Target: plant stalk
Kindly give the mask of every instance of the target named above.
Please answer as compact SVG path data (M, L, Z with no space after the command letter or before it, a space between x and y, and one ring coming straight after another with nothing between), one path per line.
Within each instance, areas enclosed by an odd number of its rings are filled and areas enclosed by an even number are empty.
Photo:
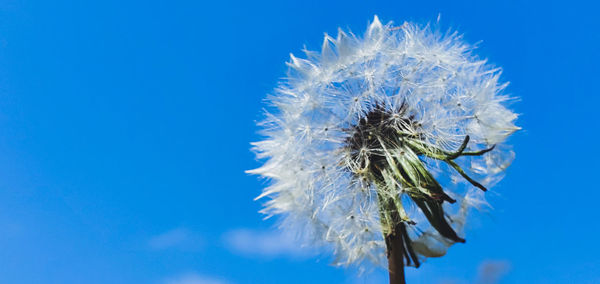
M405 276L404 269L405 265L409 265L414 264L415 267L419 267L419 260L412 247L410 238L407 231L407 224L415 224L411 220L407 220L404 211L397 192L389 192L390 187L383 185L385 181L379 184L377 196L378 200L380 219L386 247L386 253L388 262L389 284L405 284Z
M404 263L404 252L403 233L395 231L386 236L387 256L388 261L389 281L390 284L405 284ZM405 225L401 224L397 227L403 226Z

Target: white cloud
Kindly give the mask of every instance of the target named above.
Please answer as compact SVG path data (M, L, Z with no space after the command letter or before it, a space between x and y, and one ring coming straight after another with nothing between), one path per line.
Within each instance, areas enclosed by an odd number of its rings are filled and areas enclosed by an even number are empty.
M510 262L503 260L484 260L479 266L478 271L478 275L476 283L485 284L494 284L499 282L509 271L511 267Z
M362 274L357 274L356 271L351 271L347 272L347 279L342 283L349 284L371 284L388 283L388 275L387 270L383 271L383 269L376 269L378 270L369 271ZM408 281L411 283L413 282Z
M153 249L158 250L170 249L191 250L197 250L201 247L202 243L202 239L196 234L184 228L176 228L152 237L148 241L148 246Z
M230 283L218 278L198 274L196 273L187 273L178 276L166 279L163 283L166 284L226 284Z
M311 249L302 246L300 241L297 240L292 236L276 231L258 231L246 229L238 229L226 233L223 237L226 247L236 253L248 256L254 256L271 258L285 256L285 257L300 258L311 255Z

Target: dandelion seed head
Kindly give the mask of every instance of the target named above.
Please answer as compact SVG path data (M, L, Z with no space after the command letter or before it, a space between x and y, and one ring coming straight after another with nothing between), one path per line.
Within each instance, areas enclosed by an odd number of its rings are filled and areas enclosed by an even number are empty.
M395 203L394 208L402 209L402 221L407 222L412 246L420 259L445 255L448 247L463 239L442 234L428 223L428 219L414 200L423 197L444 201L445 218L457 234L462 235L468 210L487 204L476 187L455 169L459 167L488 187L495 184L515 156L509 147L501 143L518 128L513 123L518 116L506 107L509 97L502 93L507 84L500 82L501 71L472 54L473 47L465 43L457 33L439 33L426 26L408 23L398 26L382 24L376 16L362 37L340 30L335 38L326 34L320 52L306 51L303 57L290 56L288 75L268 99L271 106L260 125L265 140L253 143L253 149L264 163L260 168L248 172L269 178L271 182L259 197L268 199L262 212L269 216L278 215L283 229L297 232L304 240L331 248L337 265L372 263L380 266L386 261L384 235L391 229L384 224L379 198L389 196ZM464 145L464 153L490 151L480 155L468 155L451 161L448 155ZM443 192L432 192L430 183L439 183L444 188ZM429 171L423 174L421 164ZM446 155L442 160L435 155Z

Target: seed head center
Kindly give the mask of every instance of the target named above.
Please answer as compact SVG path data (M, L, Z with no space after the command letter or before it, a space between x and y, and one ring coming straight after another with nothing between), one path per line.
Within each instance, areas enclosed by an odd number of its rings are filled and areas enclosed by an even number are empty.
M355 169L349 169L355 174L363 174L366 172L376 178L380 178L383 170L389 167L386 157L386 151L393 150L403 151L404 143L405 139L418 139L416 132L417 125L414 115L409 114L406 104L402 104L398 109L390 109L379 104L359 120L357 124L348 130L350 135L346 140L346 147L349 151L350 159L355 167Z

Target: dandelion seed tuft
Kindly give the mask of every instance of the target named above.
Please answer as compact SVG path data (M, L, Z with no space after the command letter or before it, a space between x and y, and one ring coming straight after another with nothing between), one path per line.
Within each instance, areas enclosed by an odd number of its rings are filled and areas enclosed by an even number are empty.
M500 71L473 54L473 47L465 43L457 33L439 33L428 26L406 23L396 27L393 23L382 24L376 16L362 37L340 30L335 38L326 34L320 52L305 51L304 57L290 56L288 76L268 98L270 107L260 125L264 140L252 144L258 158L265 161L261 167L247 172L267 177L271 182L257 199L266 200L262 212L268 216L278 216L282 228L296 232L311 244L331 248L337 265L365 264L385 265L391 243L400 240L405 265L419 266L426 258L443 256L454 243L465 241L464 230L467 215L470 209L485 206L483 193L499 181L515 155L503 141L518 128L513 124L518 116L506 107L510 98L502 93L507 84L500 81Z

